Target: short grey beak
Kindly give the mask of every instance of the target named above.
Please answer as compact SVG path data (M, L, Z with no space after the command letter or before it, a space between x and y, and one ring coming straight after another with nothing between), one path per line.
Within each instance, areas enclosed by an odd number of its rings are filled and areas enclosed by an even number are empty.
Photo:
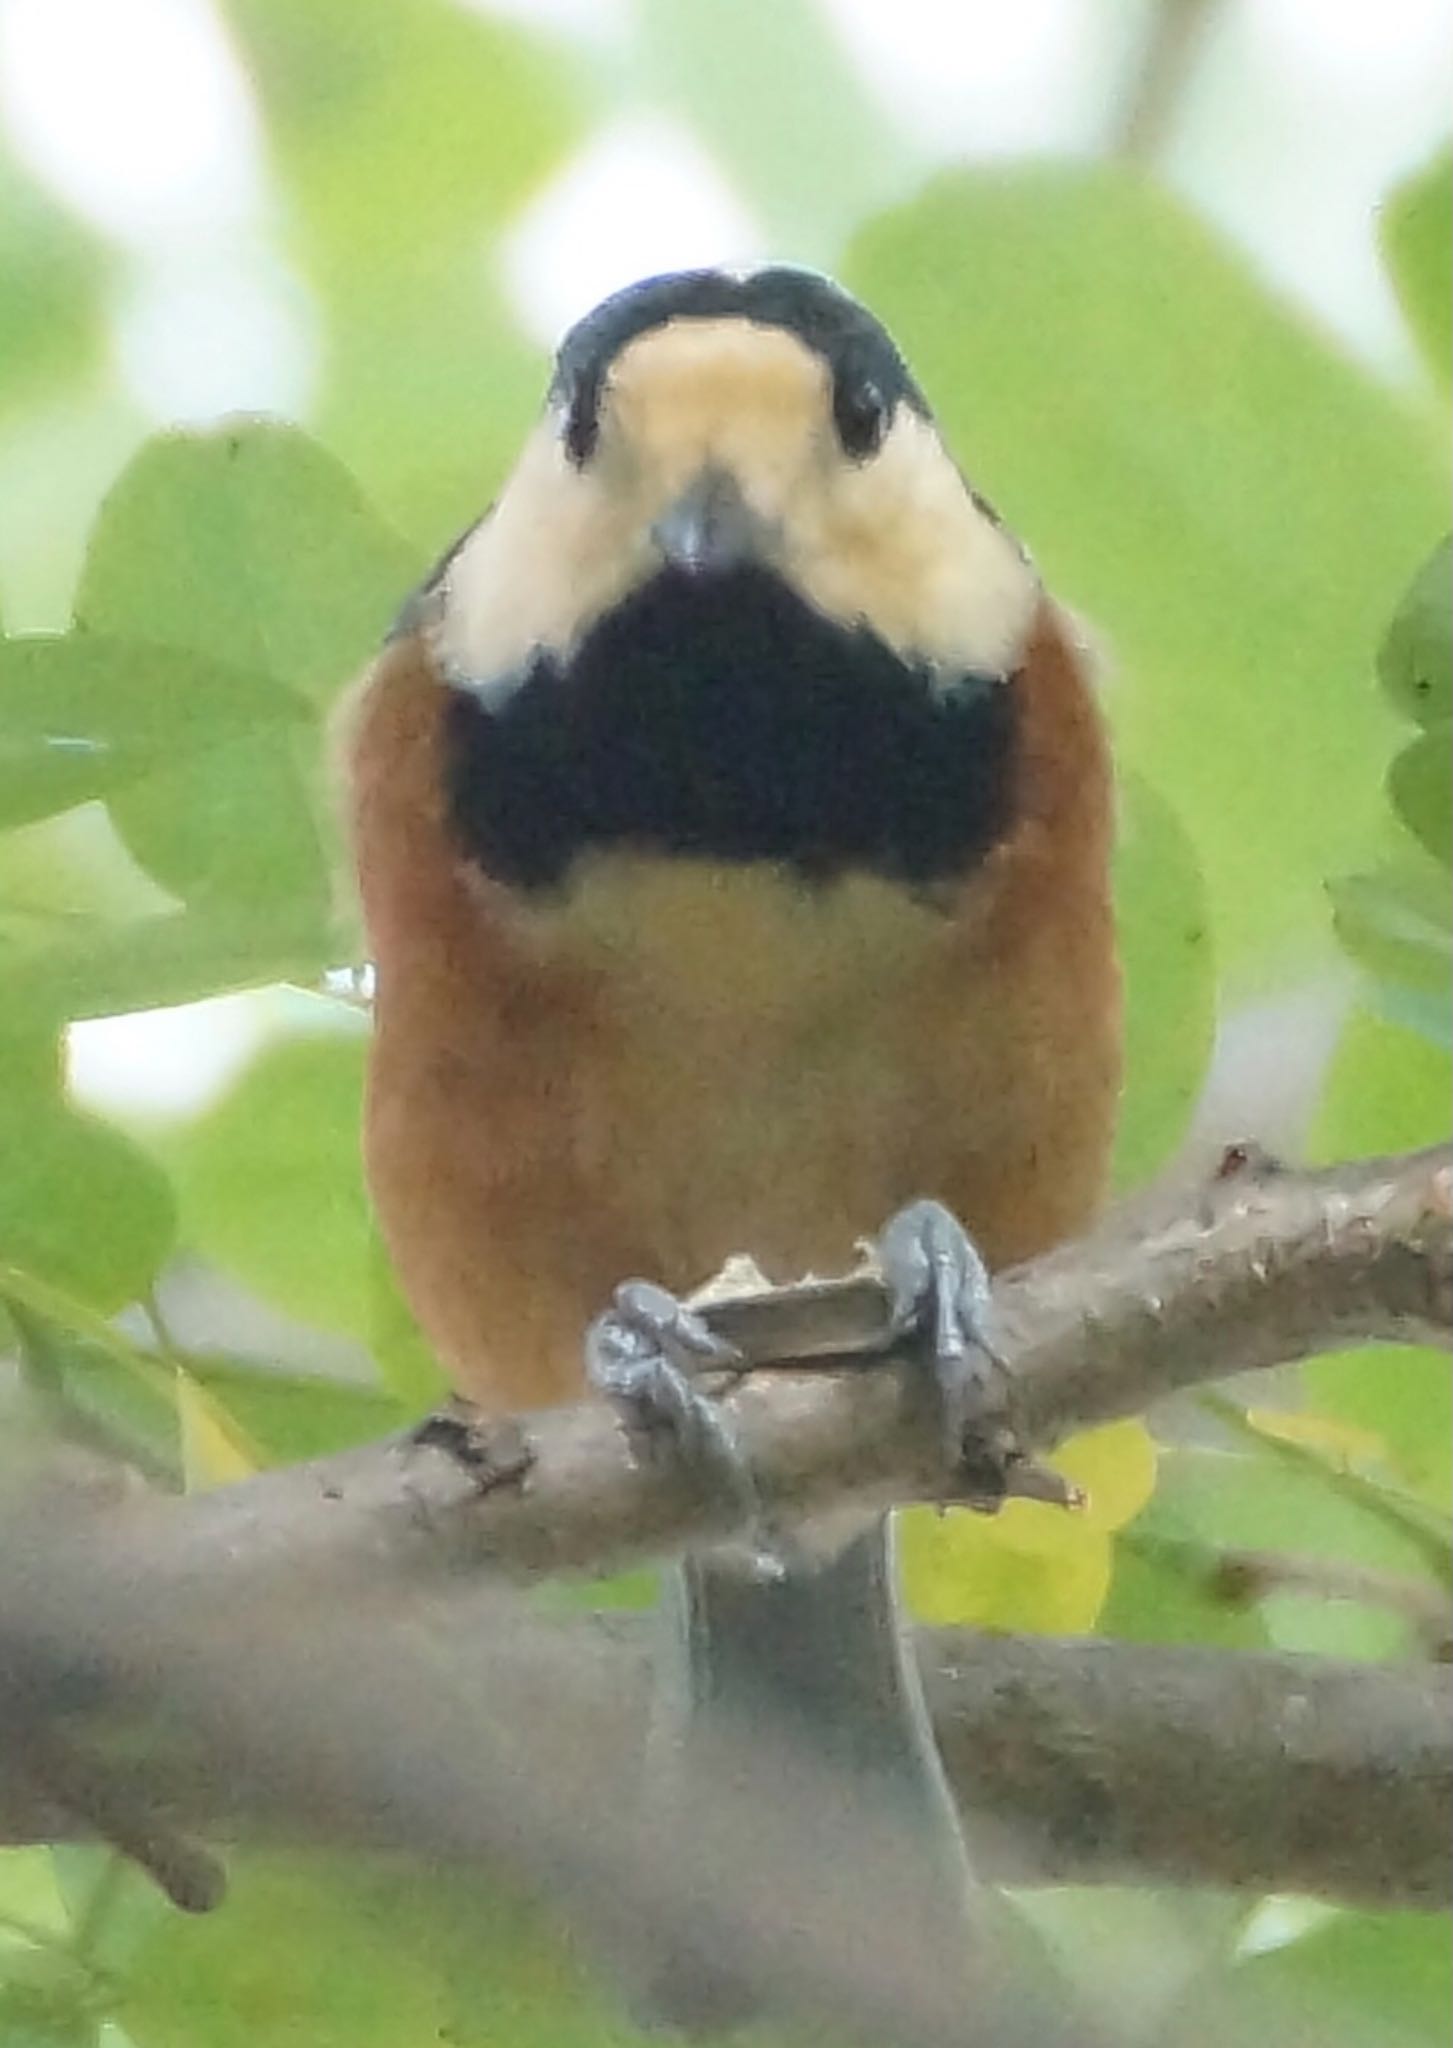
M667 562L693 576L722 573L761 553L764 534L762 523L746 502L735 479L723 469L705 469L655 523L651 535Z

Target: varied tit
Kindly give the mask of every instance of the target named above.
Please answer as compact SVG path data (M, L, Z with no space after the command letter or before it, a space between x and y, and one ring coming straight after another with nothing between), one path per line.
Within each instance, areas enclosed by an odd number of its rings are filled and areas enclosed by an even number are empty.
M1037 1253L1088 1223L1103 1192L1120 1075L1119 985L1109 887L1112 775L1083 650L1017 541L957 468L899 352L871 314L820 275L775 268L654 278L611 297L565 337L544 412L493 507L444 556L353 696L344 742L357 876L378 979L365 1141L372 1195L405 1292L462 1394L495 1413L576 1399L587 1385L587 1330L599 1378L646 1401L689 1356L700 1329L647 1289L602 1326L595 1319L627 1275L685 1294L744 1249L774 1279L843 1268L860 1238L919 1197L933 1197L964 1224L990 1267ZM775 1703L826 1756L893 1775L942 1818L943 1794L893 1616L885 1536L875 1530L817 1575L758 1584L718 1559L687 1572L694 1685L703 1703ZM963 1279L973 1262L941 1208L922 1202L899 1229L900 1270Z

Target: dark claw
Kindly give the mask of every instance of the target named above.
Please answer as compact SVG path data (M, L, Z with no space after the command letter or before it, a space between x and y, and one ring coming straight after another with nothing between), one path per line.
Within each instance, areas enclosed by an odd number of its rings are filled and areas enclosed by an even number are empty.
M589 1326L584 1346L590 1383L625 1412L626 1424L639 1436L668 1435L683 1458L708 1468L731 1487L750 1523L758 1566L764 1576L781 1577L784 1569L750 1467L725 1410L695 1383L703 1372L742 1370L742 1354L713 1333L705 1321L668 1291L647 1281L634 1280L617 1287L612 1306Z
M948 1455L956 1466L964 1459L966 1434L974 1402L990 1380L991 1369L1004 1363L992 1339L992 1297L987 1269L966 1232L947 1207L931 1199L912 1203L892 1218L879 1239L879 1262L892 1299L890 1329L894 1336L917 1330L931 1344L934 1375L942 1404Z

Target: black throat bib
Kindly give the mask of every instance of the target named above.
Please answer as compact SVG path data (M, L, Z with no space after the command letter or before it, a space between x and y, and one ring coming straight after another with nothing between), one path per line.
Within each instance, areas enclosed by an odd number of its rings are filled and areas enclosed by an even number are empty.
M754 565L707 577L667 567L598 622L565 662L542 652L505 688L453 687L446 717L446 772L452 821L467 852L489 875L528 892L557 888L583 853L608 850L648 852L729 863L775 862L816 883L859 871L914 886L952 879L972 867L1007 830L1013 802L1016 702L1012 678L942 672L902 658L864 627L843 627L809 606L768 570Z

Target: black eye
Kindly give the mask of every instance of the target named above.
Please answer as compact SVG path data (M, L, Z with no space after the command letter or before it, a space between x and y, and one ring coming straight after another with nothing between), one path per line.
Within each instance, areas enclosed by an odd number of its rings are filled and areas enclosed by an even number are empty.
M875 453L882 443L891 415L891 407L881 387L871 379L861 378L852 380L839 378L835 385L833 405L836 430L844 452L853 460L863 460Z

